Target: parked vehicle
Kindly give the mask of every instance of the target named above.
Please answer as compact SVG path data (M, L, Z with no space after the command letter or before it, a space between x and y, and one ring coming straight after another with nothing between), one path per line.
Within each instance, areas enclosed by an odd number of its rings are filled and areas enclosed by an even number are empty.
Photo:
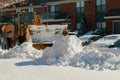
M115 42L114 43L115 48L116 47L120 47L120 39L118 40Z
M112 35L107 35L103 37L97 41L96 40L97 45L98 43L100 47L104 47L113 48L118 46L120 41L119 42L120 38L120 34L110 34Z
M101 29L97 29L92 33L95 35L100 35L104 36L105 35L105 31L104 31Z
M91 44L89 43L96 41L104 36L98 35L85 35L78 38L82 41L82 43L83 47L85 45Z
M55 26L56 25L52 26L51 24L51 26L43 24L42 23L40 20L40 16L37 14L35 13L37 12L19 12L13 16L12 21L11 23L4 24L1 29L2 33L2 35L4 38L3 47L1 48L6 49L8 49L13 47L17 44L16 43L19 45L26 41L29 41L30 40L31 32L35 32L33 33L38 34L39 32L39 35L37 35L37 38L41 37L44 35L40 36L42 28L43 29L46 29L42 31L46 31L47 36L45 37L53 36L49 33L47 32L50 32L56 34L60 32L61 30L61 35L65 35L70 34L67 31L67 27L65 24L62 28L61 25ZM37 43L33 44L33 48L34 47L37 49L43 49L49 46L52 46L52 43L40 42L42 43ZM54 29L52 28L53 26L54 28ZM33 29L36 28L36 30ZM65 33L62 33L63 32Z

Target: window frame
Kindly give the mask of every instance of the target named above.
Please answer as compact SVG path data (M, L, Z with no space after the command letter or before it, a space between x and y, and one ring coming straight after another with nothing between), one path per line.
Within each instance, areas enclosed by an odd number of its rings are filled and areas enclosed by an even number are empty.
M106 27L106 23L104 17L106 9L106 0L96 0L96 27L98 28L105 29ZM98 22L100 25L100 27L98 27ZM104 28L103 23L105 23L105 27ZM101 14L100 15L100 16L97 15ZM101 18L102 17L104 18Z

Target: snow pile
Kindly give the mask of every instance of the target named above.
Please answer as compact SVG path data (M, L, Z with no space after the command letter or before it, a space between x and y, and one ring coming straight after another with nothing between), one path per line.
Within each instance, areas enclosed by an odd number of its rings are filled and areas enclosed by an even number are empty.
M71 36L62 36L58 38L56 38L55 42L52 47L49 47L44 50L43 55L41 58L35 60L39 62L37 63L44 64L49 64L50 65L51 64L62 63L62 65L64 65L68 64L68 62L69 58L73 57L76 53L77 54L82 51L81 41L76 37L78 36L73 36L75 35Z
M36 49L32 47L32 43L28 42L26 42L20 45L21 46L16 46L10 50L1 50L0 48L0 58L27 58L34 59L36 63L36 64L45 65L66 65L78 67L87 69L92 70L102 70L107 69L116 70L120 69L120 48L113 48L99 47L98 43L106 45L107 43L114 42L112 41L118 37L116 37L110 36L113 38L107 37L103 39L109 39L107 40L97 40L100 41L94 44L92 42L92 44L88 46L82 47L81 42L82 42L77 36L73 35L69 36L70 35L65 36L61 35L58 36L57 34L57 36L53 38L54 42L53 46L51 47L47 47L46 49L42 50L36 50Z
M73 57L70 59L70 64L68 64L72 66L84 68L92 70L101 70L108 69L115 70L120 69L120 53L119 55L114 53L106 52L108 51L104 52L101 52L94 48L92 49L83 51L79 54L77 54Z
M40 57L42 54L42 50L38 50L32 47L32 43L28 42L25 42L19 46L16 46L8 51L8 52L3 55L4 58L29 58L34 59Z
M2 50L0 47L0 59L3 58L4 58L4 54L5 54L9 51L7 50Z

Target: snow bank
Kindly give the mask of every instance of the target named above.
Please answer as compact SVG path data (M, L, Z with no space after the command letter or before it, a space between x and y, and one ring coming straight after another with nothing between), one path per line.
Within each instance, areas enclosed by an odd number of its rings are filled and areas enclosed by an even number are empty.
M3 58L4 58L4 54L5 54L9 51L7 50L2 50L0 47L0 59Z
M56 38L54 45L51 47L49 47L45 49L42 57L38 59L35 60L40 64L51 65L53 64L58 65L58 64L61 65L69 65L71 66L83 68L91 70L101 70L108 69L115 70L120 69L120 49L118 48L111 49L107 48L102 48L104 49L96 47L95 47L91 45L92 46L82 47L81 45L81 41L77 38L79 37L73 36L64 36L66 37L62 37ZM108 51L111 50L113 51Z
M96 46L93 45L95 44L92 44L88 46L82 47L81 45L81 41L77 36L73 35L69 36L70 35L64 36L60 35L55 37L54 38L54 43L52 47L49 47L44 50L36 50L36 49L32 47L32 43L28 42L26 42L20 45L21 46L16 46L10 50L1 50L0 48L0 58L28 58L35 59L36 64L38 64L43 65L41 64L48 65L67 65L77 67L83 68L91 70L102 70L107 69L116 70L120 69L120 48L108 48ZM116 38L114 37L109 40ZM99 42L101 43L100 40ZM109 44L109 41L108 42ZM104 44L105 46L105 43Z
M115 70L120 69L120 53L119 55L111 52L112 53L105 51L107 52L102 52L94 48L92 49L83 51L79 54L77 54L73 57L70 59L70 65L72 66L84 68L88 69L92 70L90 69L95 70L101 70L108 69Z
M2 57L7 58L29 58L34 59L40 57L42 54L42 50L38 50L32 47L32 43L28 42L25 42L19 46L16 46L8 51L8 52L3 55Z
M37 61L41 64L51 64L62 63L62 65L65 65L69 63L67 62L69 58L73 57L74 55L80 53L78 52L82 51L81 41L76 37L78 36L62 36L58 38L56 38L55 42L52 47L49 47L44 50L42 58L36 59L36 61Z

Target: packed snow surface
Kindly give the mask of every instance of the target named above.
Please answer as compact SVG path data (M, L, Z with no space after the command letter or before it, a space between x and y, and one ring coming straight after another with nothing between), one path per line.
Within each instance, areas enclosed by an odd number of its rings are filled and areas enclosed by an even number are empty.
M33 62L29 60L17 59L1 59L0 62L0 80L120 80L120 70L114 70L116 71L109 70L99 71L91 70L87 70L73 67L67 66L55 66L51 65L53 66L43 65L35 65L31 63Z

